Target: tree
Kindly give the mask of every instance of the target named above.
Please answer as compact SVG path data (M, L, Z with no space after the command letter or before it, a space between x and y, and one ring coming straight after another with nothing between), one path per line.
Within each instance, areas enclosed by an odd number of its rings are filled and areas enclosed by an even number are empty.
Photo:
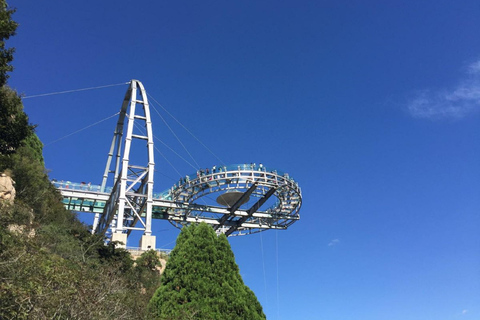
M14 69L10 64L13 59L14 48L6 48L5 41L15 34L18 24L10 18L15 11L9 8L5 0L0 0L0 155L11 154L19 147L21 142L30 135L33 135L33 128L28 122L28 117L23 111L23 106L20 98L16 92L6 86L7 80L10 77L6 74Z
M145 299L147 303L142 306L147 310L148 304L148 300L152 297L156 290L160 285L160 269L162 265L160 259L159 253L154 250L150 250L145 252L139 257L135 261L135 267L133 268L132 279L137 285L137 290L143 294L147 299Z
M5 85L9 76L8 77L7 72L11 72L13 68L10 64L13 59L14 48L5 48L5 40L8 40L11 36L15 35L16 28L19 27L17 23L11 19L11 15L15 12L15 9L9 8L5 0L0 0L0 87Z
M17 93L5 85L0 87L0 155L6 155L15 153L18 148L21 144L29 135L33 135L33 126L29 125L28 117L23 110L23 105L20 98Z
M204 223L183 228L179 236L175 247L171 254L162 278L162 284L157 290L150 301L149 307L153 314L159 319L266 319L261 306L254 294L243 282L231 248L225 235L217 236L212 228Z

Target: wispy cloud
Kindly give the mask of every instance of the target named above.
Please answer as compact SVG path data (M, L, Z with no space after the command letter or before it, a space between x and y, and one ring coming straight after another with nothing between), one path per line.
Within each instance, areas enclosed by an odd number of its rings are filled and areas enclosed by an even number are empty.
M335 239L331 240L328 244L328 246L334 246L340 243L340 240L338 239Z
M463 309L465 310L462 310L462 315L463 315L467 314L468 310L467 309Z
M471 113L480 111L480 60L469 65L462 79L460 79L455 87L445 90L439 90L435 91L429 90L424 90L417 94L415 98L408 103L408 109L411 115L417 118L437 119L444 118L462 118Z

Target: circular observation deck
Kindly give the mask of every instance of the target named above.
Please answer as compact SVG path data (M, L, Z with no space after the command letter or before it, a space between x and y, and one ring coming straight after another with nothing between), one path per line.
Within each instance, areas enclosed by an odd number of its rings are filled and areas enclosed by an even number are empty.
M286 229L300 218L299 213L302 201L301 191L296 181L287 174L271 168L253 164L241 164L209 168L197 171L195 175L189 175L182 179L170 189L171 200L176 203L180 203L185 205L169 209L169 221L175 226L179 228L186 224L202 221L212 225L218 233L224 233L228 236L235 236L255 233L271 229Z

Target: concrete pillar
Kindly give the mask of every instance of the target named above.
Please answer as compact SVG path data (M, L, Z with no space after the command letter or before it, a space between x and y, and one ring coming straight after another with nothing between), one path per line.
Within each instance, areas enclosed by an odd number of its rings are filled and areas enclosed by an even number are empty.
M112 235L111 241L117 241L121 243L115 247L120 248L126 249L127 239L127 234L125 233L114 232Z
M148 235L143 235L140 240L140 241L139 245L142 251L146 251L152 249L156 250L156 236Z

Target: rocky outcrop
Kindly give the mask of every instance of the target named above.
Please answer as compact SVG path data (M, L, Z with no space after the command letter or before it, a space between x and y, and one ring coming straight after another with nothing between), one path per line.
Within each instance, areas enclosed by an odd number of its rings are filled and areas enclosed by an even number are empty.
M11 233L20 234L27 234L25 235L29 238L31 238L35 237L36 233L35 229L31 229L24 225L10 224L7 228Z
M166 266L167 261L166 254L158 252L157 250L158 257L159 255L160 263L161 265L156 267L156 269L159 274L163 274L164 271ZM145 251L133 249L129 249L127 250L131 255L131 256L134 261L138 259L141 255L141 254L145 252Z
M11 177L4 173L0 174L0 200L8 201L9 203L13 203L15 198L16 192L14 186L15 183Z

